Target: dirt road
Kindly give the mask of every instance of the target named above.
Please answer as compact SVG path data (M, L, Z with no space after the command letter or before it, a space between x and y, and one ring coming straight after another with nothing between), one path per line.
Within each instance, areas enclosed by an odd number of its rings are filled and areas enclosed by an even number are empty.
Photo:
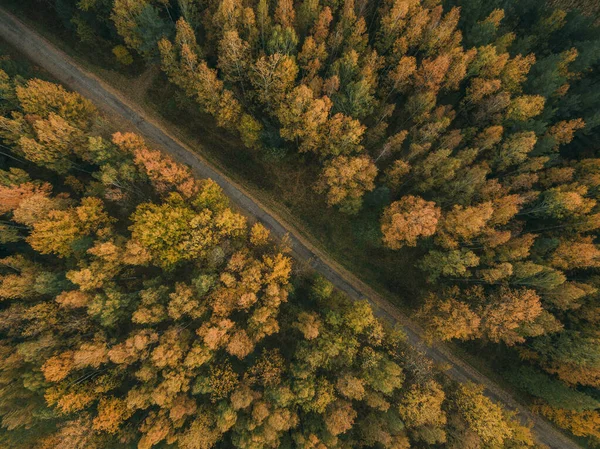
M438 364L445 364L449 366L447 373L450 377L460 382L471 381L485 385L488 396L517 411L524 422L532 422L538 441L554 449L575 449L580 447L567 438L546 421L534 415L518 403L507 393L483 375L454 355L443 345L428 346L424 343L422 330L387 301L304 239L293 227L287 224L253 198L239 186L217 171L193 150L177 140L157 123L152 121L141 108L125 99L116 91L82 68L72 59L13 16L0 8L0 37L18 49L61 82L90 99L101 109L112 116L133 124L139 133L176 159L189 165L199 177L212 178L244 213L261 221L278 237L289 235L295 257L305 262L354 299L368 299L375 307L381 316L403 325L410 341Z

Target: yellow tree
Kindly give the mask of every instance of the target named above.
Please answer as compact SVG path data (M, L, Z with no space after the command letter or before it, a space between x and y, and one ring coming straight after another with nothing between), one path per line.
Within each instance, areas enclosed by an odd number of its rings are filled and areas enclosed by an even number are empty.
M339 156L326 163L315 186L315 190L320 193L325 193L327 197L327 202L329 206L338 206L342 212L352 214L358 212L362 204L362 198L365 193L375 188L374 181L377 174L377 169L369 157L363 156L353 157Z
M80 239L109 226L112 220L105 211L101 200L93 197L89 197L81 199L81 205L67 210L51 210L46 219L36 222L27 241L34 249L42 254L48 254L53 253L61 257L70 256L75 250L74 244Z
M468 429L472 431L480 440L482 444L488 447L503 447L505 442L511 438L514 432L509 423L505 413L500 406L493 402L483 394L483 387L471 383L467 383L460 386L455 394L454 401L454 405L459 416L466 424Z
M208 209L196 212L183 204L177 196L172 196L170 202L159 205L148 203L139 205L131 218L133 223L131 227L132 239L142 245L152 256L155 263L162 267L169 268L181 261L206 256L209 250L229 238L238 238L244 235L246 228L244 218L228 209L215 213Z
M16 91L21 107L26 114L30 114L45 118L54 113L64 119L72 125L78 128L85 129L90 125L96 114L96 109L92 103L77 93L68 91L60 85L53 83L37 79L31 79L23 86L17 86Z
M438 340L445 341L453 339L468 340L476 337L479 335L481 319L477 313L466 303L460 300L461 292L457 286L446 290L440 295L431 293L426 297L425 302L418 314L425 320L427 335L432 340Z
M366 127L357 120L345 115L341 113L338 113L329 119L323 132L325 137L320 151L322 155L335 156L342 154L348 154L361 152L363 148L360 144Z
M585 128L585 122L581 119L574 119L570 120L564 120L559 122L555 124L549 128L548 133L556 142L556 146L567 144L572 141L577 130Z
M244 144L249 148L258 149L262 146L260 141L263 128L262 124L252 116L246 113L243 113L239 123L237 129Z
M402 93L404 93L407 89L414 81L414 75L417 69L416 57L411 56L402 56L394 68L388 74L392 88L392 91L396 90Z
M530 70L531 66L535 63L536 59L534 54L530 54L525 56L519 54L507 62L501 73L500 77L504 89L514 93L520 93L522 86L526 79L526 77Z
M18 140L20 150L27 159L39 165L45 166L54 170L60 173L65 173L72 165L70 158L76 148L83 145L82 133L76 128L72 126L64 119L56 114L51 113L47 119L40 119L33 122L30 135L24 135Z
M318 74L327 56L325 45L322 43L318 45L313 37L314 36L308 36L304 42L301 50L298 55L298 60L303 76L302 83L308 85L316 93L320 92L322 85L322 79L318 78Z
M294 59L289 56L278 53L267 56L261 56L250 69L250 77L252 84L255 88L258 101L275 112L282 106L287 93L291 91L294 85L298 72L298 67Z
M244 92L244 81L247 77L248 71L250 64L250 45L240 37L237 31L233 30L224 32L223 37L219 43L219 49L218 66L222 73L225 80L235 83L239 82Z
M163 69L171 81L185 90L187 94L196 100L205 110L216 118L218 126L233 129L237 128L242 111L241 106L230 91L224 88L222 81L218 79L216 70L209 68L205 60L200 60L198 53L198 47L194 33L190 25L181 17L176 24L176 32L175 45L167 39L161 39L158 44Z
M328 431L333 435L338 435L350 430L357 416L357 412L352 407L351 403L339 400L330 405L325 416L325 423Z
M452 210L448 212L442 221L439 242L443 245L451 248L457 246L459 241L468 241L479 235L484 229L489 220L493 217L494 210L492 202L486 202L478 205L466 207L458 205L454 205Z
M129 418L133 414L133 410L128 408L125 400L114 397L104 397L100 399L98 407L98 415L93 419L92 427L94 430L101 431L113 434L117 432L121 424Z
M542 113L545 103L545 98L539 95L522 95L524 96L517 97L512 100L507 110L507 120L526 121Z
M594 242L592 236L582 237L574 241L564 240L563 239L552 255L550 262L553 266L565 270L596 267L600 266L600 250Z
M597 440L600 439L600 413L596 410L577 411L573 410L554 408L547 405L535 407L545 416L561 427L567 429L575 435L582 437L592 437Z
M408 195L403 197L398 201L394 202L385 210L381 220L381 228L383 235L384 244L391 249L400 249L403 245L412 246L416 246L418 238L430 236L434 234L437 228L437 224L441 214L440 208L436 206L434 202L430 202L418 197Z
M314 98L314 94L312 90L304 85L300 85L293 90L287 95L286 100L277 113L278 118L281 124L280 133L281 137L298 143L300 152L309 151L315 152L319 151L324 136L322 134L323 128L327 122L330 109L332 105L328 97Z
M530 289L512 290L502 287L499 291L490 296L488 305L484 306L481 312L482 319L481 326L482 333L493 342L503 342L509 345L525 342L525 336L536 336L537 332L533 325L542 314L543 309L540 298L535 291Z
M409 390L402 398L398 407L400 416L407 425L413 429L421 427L428 426L430 433L432 428L437 428L440 434L436 439L440 442L445 442L445 433L443 428L447 421L445 412L442 408L446 396L441 386L436 382L432 380L422 385L413 384Z
M293 28L295 19L295 9L292 0L278 0L274 18L276 23L277 23L283 27Z

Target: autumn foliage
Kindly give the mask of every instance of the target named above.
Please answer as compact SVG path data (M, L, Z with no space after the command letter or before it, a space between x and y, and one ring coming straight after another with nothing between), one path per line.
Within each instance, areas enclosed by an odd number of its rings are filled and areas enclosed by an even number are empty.
M592 20L572 10L579 5L589 14L592 9L581 1L497 0L323 0L206 0L142 0L86 1L64 0L48 7L84 43L105 42L120 65L159 64L174 105L215 123L266 175L292 211L309 212L320 220L298 216L342 257L364 258L365 275L397 293L403 305L410 304L432 340L461 340L491 363L524 365L575 393L597 398L600 379L598 323L600 192L600 165L597 159L600 124L600 31ZM128 316L138 326L166 326L167 320L197 320L200 309L213 320L196 335L207 347L194 348L194 364L212 361L212 351L225 351L233 360L200 386L217 397L244 384L232 375L239 361L253 357L261 341L283 330L273 314L287 296L282 281L266 281L268 270L286 272L286 256L271 252L267 231L232 211L215 183L196 180L187 168L168 160L132 134L97 135L98 117L89 101L47 81L15 79L0 71L0 138L14 156L51 172L60 182L13 165L0 174L0 231L3 241L65 264L65 276L36 276L41 259L9 254L6 264L21 271L6 273L2 296L10 301L54 295L61 304L116 330ZM337 447L351 429L359 429L367 446L404 447L409 443L374 424L392 420L378 415L361 424L356 400L381 408L387 399L370 393L360 376L341 372L342 380L313 381L312 386L324 403L315 406L326 418L327 438L317 432L289 438L283 443L305 448ZM208 447L236 425L228 408L219 419L199 406L190 429L165 431L168 414L154 410L143 420L144 446L181 439L182 445ZM569 431L598 445L597 409L578 410L553 402L543 393L526 390L539 411ZM301 310L288 326L316 345L331 322L312 310ZM458 440L440 434L444 419L438 416L417 429L403 421L411 443L458 445ZM136 270L157 270L176 279L165 291L160 281L126 293L115 287L115 279L137 278ZM469 432L461 447L497 447L512 433L506 426L488 438L489 427ZM247 390L235 395L238 404L253 403L249 428L263 429L269 407ZM78 369L72 353L53 354L47 367L51 376ZM262 437L274 446L275 433L293 432L282 423L297 423L294 416L279 411ZM111 429L103 419L83 415L60 430L77 440L82 425ZM435 410L442 394L428 384L419 384L405 393L425 396L424 408ZM81 388L56 405L71 410L78 402L92 404L90 389ZM175 276L200 260L202 274L180 280ZM240 447L254 448L254 435L231 438ZM116 416L120 403L105 402L102 416ZM413 410L402 409L403 420L428 421ZM185 383L177 372L164 385L164 390ZM210 297L211 308L195 296L196 289ZM140 378L160 382L146 366ZM40 307L34 313L53 321L48 308ZM176 415L182 420L188 403L183 399ZM489 417L499 414L475 401ZM288 173L299 176L291 189ZM245 313L244 326L235 323Z
M467 437L483 448L491 441L501 447L534 448L531 438L523 442L512 429L530 436L529 430L487 400L479 389L450 383L423 355L411 348L401 330L389 328L376 318L367 301L352 302L321 277L295 275L288 251L271 241L266 227L258 223L251 225L229 207L228 200L213 181L195 179L189 169L147 146L141 137L127 132L107 136L80 117L87 112L83 98L31 80L21 92L26 106L18 104L3 118L5 125L20 121L24 108L45 101L36 111L43 116L46 107L71 120L82 140L76 150L58 153L50 164L21 149L17 131L7 127L2 135L12 158L3 159L0 174L4 244L0 267L0 442L8 448L92 448L135 447L143 449L168 445L186 449L219 447L256 448L341 448L359 446L395 448L446 443L448 448L459 449ZM483 424L476 417L482 410L487 414Z

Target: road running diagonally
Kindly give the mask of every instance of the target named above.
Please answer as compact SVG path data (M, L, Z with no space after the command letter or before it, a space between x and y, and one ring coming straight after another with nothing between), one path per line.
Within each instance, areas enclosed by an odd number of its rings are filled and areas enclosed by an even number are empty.
M404 315L394 306L314 246L295 229L261 204L241 187L226 177L190 148L173 137L138 106L126 99L115 90L78 65L74 60L9 13L0 8L0 36L61 82L93 101L99 108L111 116L132 124L140 134L177 160L190 166L199 177L213 179L247 216L260 220L276 237L281 238L287 234L295 257L306 263L351 297L355 299L368 299L374 306L380 316L403 326L410 342L436 363L448 366L447 375L458 382L470 381L484 385L488 396L510 409L516 410L522 422L531 422L538 441L554 449L576 449L581 448L542 418L532 413L491 380L450 352L443 344L426 345L422 329Z

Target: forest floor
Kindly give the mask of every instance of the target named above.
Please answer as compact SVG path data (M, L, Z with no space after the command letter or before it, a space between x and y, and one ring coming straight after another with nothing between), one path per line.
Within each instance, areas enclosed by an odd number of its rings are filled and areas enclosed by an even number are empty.
M354 299L367 299L374 305L380 316L403 326L410 342L440 366L445 367L447 375L458 382L470 381L484 385L489 397L516 411L524 422L530 422L539 442L553 449L569 449L579 447L548 422L517 402L511 394L457 356L444 344L427 345L421 328L407 317L393 304L336 262L322 248L306 231L261 202L211 161L205 159L196 151L182 142L177 134L144 108L145 93L156 74L154 67L148 70L133 85L124 79L111 79L111 83L126 91L127 95L122 94L82 67L67 55L27 26L0 8L0 36L61 82L90 99L122 130L127 129L137 132L179 161L188 164L199 177L212 179L219 184L235 205L251 219L260 220L278 239L286 236L297 260L311 267Z

